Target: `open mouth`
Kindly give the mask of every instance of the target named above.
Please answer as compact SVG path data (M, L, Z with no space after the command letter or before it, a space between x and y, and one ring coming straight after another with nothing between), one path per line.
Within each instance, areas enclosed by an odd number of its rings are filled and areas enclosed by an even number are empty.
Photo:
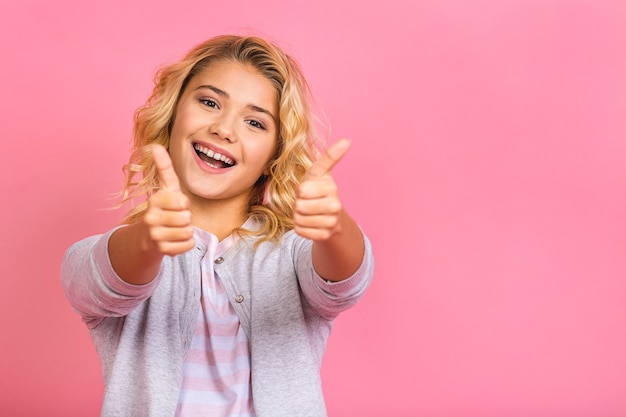
M193 146L196 153L203 162L212 167L220 169L232 167L236 164L234 160L226 156L219 153L215 152L207 147L199 144L194 144Z

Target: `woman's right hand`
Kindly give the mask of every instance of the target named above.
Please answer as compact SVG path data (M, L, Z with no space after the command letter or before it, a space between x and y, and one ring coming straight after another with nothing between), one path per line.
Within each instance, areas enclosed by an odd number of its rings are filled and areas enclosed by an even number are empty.
M163 146L155 144L152 149L152 155L158 172L160 188L148 198L148 206L142 221L147 227L149 242L157 248L160 253L172 256L186 252L194 247L193 232L189 198L181 191L179 180L173 167L169 154Z

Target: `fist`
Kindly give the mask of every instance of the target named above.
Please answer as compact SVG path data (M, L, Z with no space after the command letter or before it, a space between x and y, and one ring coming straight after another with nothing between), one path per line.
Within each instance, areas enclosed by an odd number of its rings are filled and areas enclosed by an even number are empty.
M181 192L179 180L175 172L167 150L162 145L153 145L152 154L157 169L160 186L158 190L149 197L147 210L142 221L147 227L149 240L162 254L172 256L186 252L194 247L193 232L189 199Z
M350 146L350 141L343 139L337 142L327 149L310 168L305 175L302 182L297 189L294 213L294 229L300 236L316 241L323 241L327 240L340 231L340 220L343 210L339 195L338 188L331 175L332 168L344 157Z

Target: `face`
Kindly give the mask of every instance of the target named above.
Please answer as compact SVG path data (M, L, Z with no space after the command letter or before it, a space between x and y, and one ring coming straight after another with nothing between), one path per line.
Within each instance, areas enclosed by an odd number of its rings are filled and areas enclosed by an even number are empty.
M234 62L213 62L201 73L193 77L188 84L179 101L170 139L170 154L174 168L179 178L182 191L190 197L193 211L194 204L209 204L216 201L232 203L242 211L247 207L250 194L255 183L264 172L277 147L278 127L278 94L272 83L252 67Z

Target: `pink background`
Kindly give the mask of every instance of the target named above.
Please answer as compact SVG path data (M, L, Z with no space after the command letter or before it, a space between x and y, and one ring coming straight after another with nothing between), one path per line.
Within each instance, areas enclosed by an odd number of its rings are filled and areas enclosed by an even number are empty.
M346 206L370 234L378 261L375 282L360 304L337 321L324 364L325 388L330 416L626 416L626 3L621 1L487 0L289 1L135 1L33 0L0 5L0 116L2 120L0 241L0 414L8 416L97 416L102 390L97 359L87 331L63 297L57 272L65 249L77 239L112 228L122 213L103 210L115 203L108 197L122 186L121 166L127 159L133 110L146 99L156 67L174 60L199 41L222 32L262 34L276 40L299 60L332 127L331 140L346 136L353 139L353 149L335 171Z

